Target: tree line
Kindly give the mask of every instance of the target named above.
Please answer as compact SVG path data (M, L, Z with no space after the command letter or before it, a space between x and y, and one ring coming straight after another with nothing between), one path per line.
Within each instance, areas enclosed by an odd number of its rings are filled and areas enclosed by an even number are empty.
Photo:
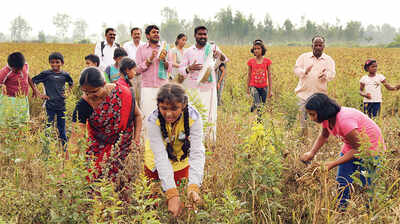
M281 24L275 23L267 13L262 21L257 22L252 14L246 15L240 11L234 11L229 7L221 9L213 18L207 19L202 18L196 15L190 20L180 19L176 10L170 7L166 7L161 10L162 21L159 25L162 38L170 43L174 42L178 33L186 33L189 38L189 41L193 41L193 28L199 25L205 25L209 30L209 39L217 41L220 44L249 44L255 39L262 39L267 43L273 45L308 45L312 37L316 35L320 35L324 36L329 44L346 45L382 45L392 47L400 47L400 30L388 24L363 26L362 22L356 21L348 21L344 26L338 18L335 24L324 22L312 21L303 16L299 24L287 19ZM11 21L10 36L0 32L0 41L8 41L19 42L23 41L52 42L62 42L89 43L97 40L103 37L107 23L104 23L98 33L90 34L87 33L88 25L84 19L73 19L68 15L59 13L52 18L52 22L56 29L55 35L47 34L43 31L39 31L36 38L30 34L32 29L27 20L20 16L17 17ZM120 24L113 28L117 30L119 42L130 41L130 30L135 24Z

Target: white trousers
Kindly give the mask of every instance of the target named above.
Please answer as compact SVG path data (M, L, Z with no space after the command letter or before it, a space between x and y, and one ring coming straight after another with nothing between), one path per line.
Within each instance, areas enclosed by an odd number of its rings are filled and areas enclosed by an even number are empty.
M140 105L143 115L145 118L146 121L148 117L156 108L157 110L157 95L159 88L154 88L142 87L141 90L141 100Z
M208 126L205 130L205 135L211 142L215 142L216 140L217 126L217 93L216 88L213 88L206 91L205 90L193 89L188 90L198 97L205 110L204 114L206 115L205 123L203 123L203 126Z

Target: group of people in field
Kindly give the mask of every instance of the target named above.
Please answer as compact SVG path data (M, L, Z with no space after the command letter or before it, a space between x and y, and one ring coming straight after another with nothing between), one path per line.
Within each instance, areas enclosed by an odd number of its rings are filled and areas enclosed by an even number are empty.
M194 29L195 44L184 50L188 36L181 34L177 36L174 48L170 49L167 43L160 41L159 29L155 24L145 28L146 42L141 42L141 29L135 28L131 29L132 40L121 46L115 42L116 32L111 27L105 30L105 40L96 45L94 54L87 55L85 59L87 67L80 73L79 84L82 95L76 105L72 119L80 128L80 132L73 132L72 137L87 132L89 145L86 151L87 159L92 161L87 178L89 182L105 177L115 181L116 176L124 167L124 162L131 149L131 144L140 145L142 136L144 140L144 173L151 180L160 180L162 188L166 196L169 210L174 216L178 216L183 208L178 189L183 179L188 179L187 195L195 202L201 202L200 189L204 174L205 154L204 140L206 136L211 143L216 141L217 106L221 104L221 96L228 59L214 42L208 42L208 29L201 25ZM338 136L344 143L338 160L326 164L328 170L338 166L337 181L342 189L339 194L341 207L344 208L350 196L349 185L352 181L351 175L357 170L364 169L356 155L361 144L361 135L366 134L371 144L370 151L378 151L384 148L384 140L380 129L372 119L355 109L340 106L332 99L327 96L327 83L335 78L335 64L332 58L324 53L325 39L319 35L312 39L312 51L301 55L296 62L294 73L300 78L295 92L299 100L300 119L303 135L307 134L307 113L312 121L321 123L322 130L310 151L302 155L300 159L305 162L311 161L330 135ZM71 89L74 82L70 75L61 69L64 63L63 55L57 52L51 53L48 58L51 69L42 72L31 79L28 74L29 68L22 54L18 52L9 55L7 66L0 70L0 83L2 90L0 109L0 120L5 111L4 104L8 101L15 106L17 118L29 119L28 86L32 88L33 96L39 96L46 101L45 105L48 118L48 126L52 125L57 116L57 127L60 141L66 151L68 140L65 129L65 91L66 82ZM254 99L250 111L256 110L260 122L264 104L272 94L272 61L265 56L267 50L263 41L257 38L250 50L255 56L247 61L248 69L247 92ZM399 90L400 85L390 86L382 74L377 74L377 60L368 59L363 67L367 73L360 81L360 95L364 97L364 111L372 118L378 115L382 98L380 86L381 82L389 90ZM199 98L205 110L206 121L211 124L204 134L202 114L190 103L188 92L192 93ZM38 83L43 83L46 92L42 94L37 88ZM123 191L127 186L120 184L118 191Z

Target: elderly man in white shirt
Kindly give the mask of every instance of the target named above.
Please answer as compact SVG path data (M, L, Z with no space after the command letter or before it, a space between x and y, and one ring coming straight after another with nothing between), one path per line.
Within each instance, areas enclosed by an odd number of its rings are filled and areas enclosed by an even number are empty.
M114 59L113 58L115 49L120 46L119 44L115 42L116 33L114 29L112 28L107 28L105 32L105 35L106 41L100 41L102 42L96 44L95 51L94 53L100 58L100 63L99 68L103 71L104 71L106 67L115 63Z
M135 27L131 29L131 33L132 41L127 41L129 42L124 43L123 47L126 51L128 53L128 57L135 61L136 63L136 53L139 46L143 45L146 43L141 41L141 29L137 27ZM137 74L134 78L134 84L137 102L141 102L141 80L142 78L140 74Z
M335 67L335 63L333 59L329 56L323 52L325 45L325 38L321 36L315 36L312 40L312 52L302 53L304 54L300 55L296 61L294 72L297 77L299 77L299 81L297 86L295 92L299 100L298 104L300 108L300 124L302 129L301 136L306 136L308 135L306 119L307 117L306 111L304 106L308 98L315 93L321 93L328 94L328 90L327 83L333 80L336 74Z

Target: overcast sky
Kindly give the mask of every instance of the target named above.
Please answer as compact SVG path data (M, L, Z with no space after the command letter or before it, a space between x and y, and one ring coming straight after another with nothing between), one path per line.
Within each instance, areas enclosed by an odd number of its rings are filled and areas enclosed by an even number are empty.
M21 0L13 1L2 0L2 8L0 15L0 32L9 34L10 20L20 15L25 18L33 28L31 35L36 36L39 31L43 30L47 33L55 34L55 29L51 18L58 13L66 13L74 19L80 18L85 19L89 26L88 34L99 33L103 22L110 26L115 26L120 23L131 24L140 27L144 24L161 24L160 10L166 6L176 9L180 19L190 20L195 14L204 19L212 18L222 8L231 7L233 11L239 10L247 16L251 14L255 17L257 22L262 21L266 13L270 15L273 21L281 26L287 17L299 27L302 16L318 23L328 22L336 25L336 19L339 19L344 26L348 21L353 20L361 21L364 26L370 24L379 25L387 23L397 28L400 28L400 15L397 1L383 0L376 1L368 0L361 1L357 0L343 0L319 1L303 0L299 1L279 0L270 1L266 0L259 1L251 0L204 0L196 1L188 0L184 1L180 0L123 0L109 1L101 0L97 1L89 0L69 0L65 1L59 0Z

